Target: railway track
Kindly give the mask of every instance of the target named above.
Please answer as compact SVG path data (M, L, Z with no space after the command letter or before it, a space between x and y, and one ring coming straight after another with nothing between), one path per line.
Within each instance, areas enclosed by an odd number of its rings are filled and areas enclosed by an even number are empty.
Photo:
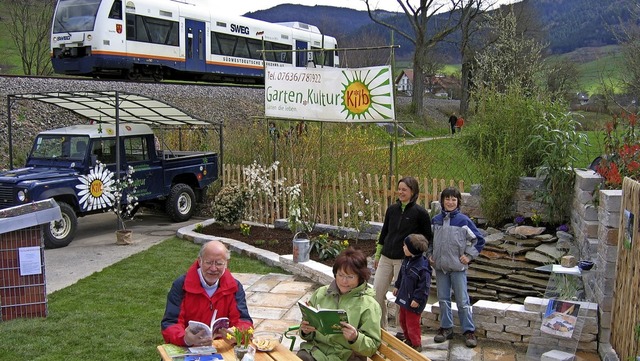
M22 75L0 74L0 78L32 79L57 80L68 80L88 82L113 82L120 83L143 84L164 84L183 85L209 87L243 88L264 89L264 84L248 84L226 83L195 81L162 80L158 82L150 78L148 79L134 80L114 78L104 77L89 78L85 77L50 75Z

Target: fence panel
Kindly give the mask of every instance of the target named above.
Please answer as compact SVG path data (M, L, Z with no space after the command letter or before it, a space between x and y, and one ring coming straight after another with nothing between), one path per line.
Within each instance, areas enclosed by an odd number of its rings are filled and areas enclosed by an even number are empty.
M629 178L625 177L623 184L623 193L618 240L618 251L616 276L612 314L611 343L620 360L635 359L640 352L639 346L640 330L640 310L635 302L640 298L640 241L638 237L638 219L636 219L640 214L640 183Z
M278 168L270 175L274 193L279 196L274 198L260 193L247 207L247 215L250 220L266 224L273 224L277 219L288 218L290 199L280 191L280 187L289 187L300 183L302 194L317 222L338 226L349 226L349 222L353 223L355 217L362 217L362 221L382 222L386 208L396 200L397 182L395 176L366 174L345 171L337 173L333 179L327 181L323 184L319 183L316 172L304 169ZM417 202L428 208L431 202L439 199L440 192L447 186L456 184L455 180L431 179L424 177L416 177L421 187L421 192ZM240 165L225 164L222 168L223 172L222 179L224 184L237 184L251 189L254 185L250 184L244 172L244 167ZM464 192L464 180L458 180L457 185L461 192ZM284 184L278 185L276 180L286 178Z

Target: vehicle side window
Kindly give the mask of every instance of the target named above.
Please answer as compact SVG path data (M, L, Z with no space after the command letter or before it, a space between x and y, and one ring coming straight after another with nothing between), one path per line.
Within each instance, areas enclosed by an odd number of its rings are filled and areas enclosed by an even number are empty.
M112 19L122 20L122 0L115 0L110 10L108 17Z
M128 163L148 160L150 159L148 150L147 139L144 137L130 137L124 139L125 155Z
M115 152L116 145L114 139L107 139L105 140L98 140L94 141L92 149L92 154L96 155L96 159L102 163L107 164L114 164L116 161L116 150Z

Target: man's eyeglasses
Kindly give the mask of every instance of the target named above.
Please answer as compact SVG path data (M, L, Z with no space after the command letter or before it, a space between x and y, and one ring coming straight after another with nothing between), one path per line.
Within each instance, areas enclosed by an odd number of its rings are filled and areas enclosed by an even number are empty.
M204 265L208 267L214 266L218 268L222 268L226 266L227 262L225 261L203 261L203 265Z

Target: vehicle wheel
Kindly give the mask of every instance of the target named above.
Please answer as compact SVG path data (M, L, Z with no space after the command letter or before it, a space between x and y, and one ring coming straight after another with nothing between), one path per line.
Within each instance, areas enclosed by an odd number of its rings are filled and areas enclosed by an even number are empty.
M164 77L163 74L162 68L158 68L153 72L152 77L155 82L159 82L163 80Z
M181 222L190 219L195 209L195 194L191 187L185 184L181 183L174 185L171 189L170 194L166 204L166 212L174 222Z
M132 70L127 71L126 75L128 80L134 81L138 81L140 78L140 74L136 69L132 69Z
M50 222L49 226L43 226L44 240L45 248L60 248L69 245L73 239L77 230L77 218L74 209L69 205L65 203L59 203L60 211L61 209L62 219L60 220Z

